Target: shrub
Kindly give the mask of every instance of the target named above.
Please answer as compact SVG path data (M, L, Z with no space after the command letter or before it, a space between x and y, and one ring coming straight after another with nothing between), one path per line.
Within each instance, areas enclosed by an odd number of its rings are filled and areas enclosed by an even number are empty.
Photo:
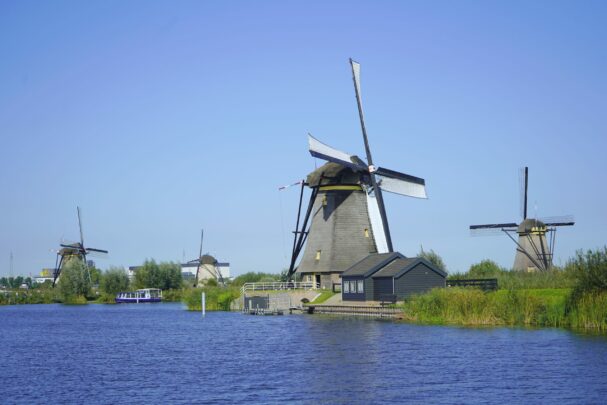
M91 285L86 265L80 258L73 258L68 260L62 268L59 281L59 289L63 297L65 302L70 303L86 303L86 296L89 292ZM83 301L79 298L84 298L84 302Z
M443 260L440 255L432 250L432 249L428 251L424 251L423 247L422 247L418 256L427 260L431 263L438 267L440 269L444 271L447 271L446 267Z

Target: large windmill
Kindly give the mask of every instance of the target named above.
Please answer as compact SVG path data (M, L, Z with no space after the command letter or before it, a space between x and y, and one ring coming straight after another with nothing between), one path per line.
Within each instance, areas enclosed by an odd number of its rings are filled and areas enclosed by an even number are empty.
M188 264L197 264L196 274L194 286L195 288L201 280L215 279L220 285L225 285L225 283L218 261L212 256L208 254L203 255L202 251L204 231L201 229L201 236L199 253L198 258L189 261Z
M340 282L338 275L356 262L372 253L384 253L393 251L392 241L382 194L383 191L419 198L426 198L425 183L424 179L380 167L374 166L365 126L360 93L360 65L350 58L355 91L367 162L354 155L343 152L326 145L309 135L308 139L310 155L328 162L308 175L306 180L301 182L301 190L291 262L288 273L289 278L297 271L305 280L319 283L325 288L329 288L333 283ZM302 219L302 204L305 185L312 189L307 209ZM296 262L305 245L303 255L297 268Z
M573 226L574 222L572 216L549 217L540 219L527 217L528 170L526 166L522 174L521 191L521 207L522 221L518 223L501 223L477 225L471 225L470 228L473 234L490 234L496 231L505 233L516 245L516 254L513 267L514 270L533 271L539 270L544 271L550 269L552 265L556 231L559 226ZM518 239L514 235L518 233Z
M87 274L90 281L90 273L86 257L88 253L101 254L108 254L107 250L85 247L84 242L80 207L77 207L77 212L80 236L80 242L70 243L71 244L60 243L61 249L57 251L57 256L55 268L53 274L53 287L54 287L61 273L63 266L67 263L68 259L75 258L83 261L87 269Z

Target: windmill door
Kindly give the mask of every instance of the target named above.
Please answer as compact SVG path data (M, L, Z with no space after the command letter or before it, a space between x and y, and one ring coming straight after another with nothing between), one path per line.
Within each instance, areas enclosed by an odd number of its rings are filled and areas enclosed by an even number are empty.
M320 274L316 274L315 277L315 282L317 286L320 286L321 280L321 276Z

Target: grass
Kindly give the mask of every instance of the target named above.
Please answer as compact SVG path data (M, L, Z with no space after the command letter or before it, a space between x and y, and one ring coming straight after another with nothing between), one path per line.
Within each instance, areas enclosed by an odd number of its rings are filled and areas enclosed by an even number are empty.
M205 294L206 311L229 311L231 307L231 303L240 296L240 288L230 287L207 286L203 288L194 288L183 292L182 299L190 311L202 311L202 292L206 293Z
M308 304L320 304L325 302L330 298L337 294L331 291L322 290L317 298Z

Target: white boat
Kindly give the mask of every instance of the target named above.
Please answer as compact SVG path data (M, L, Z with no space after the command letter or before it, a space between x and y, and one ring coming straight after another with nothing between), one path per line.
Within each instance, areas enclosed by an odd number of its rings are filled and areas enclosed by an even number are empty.
M116 295L115 302L118 303L140 303L161 302L162 298L162 290L154 288L149 288L147 289L140 289L135 291L129 292L121 292Z

